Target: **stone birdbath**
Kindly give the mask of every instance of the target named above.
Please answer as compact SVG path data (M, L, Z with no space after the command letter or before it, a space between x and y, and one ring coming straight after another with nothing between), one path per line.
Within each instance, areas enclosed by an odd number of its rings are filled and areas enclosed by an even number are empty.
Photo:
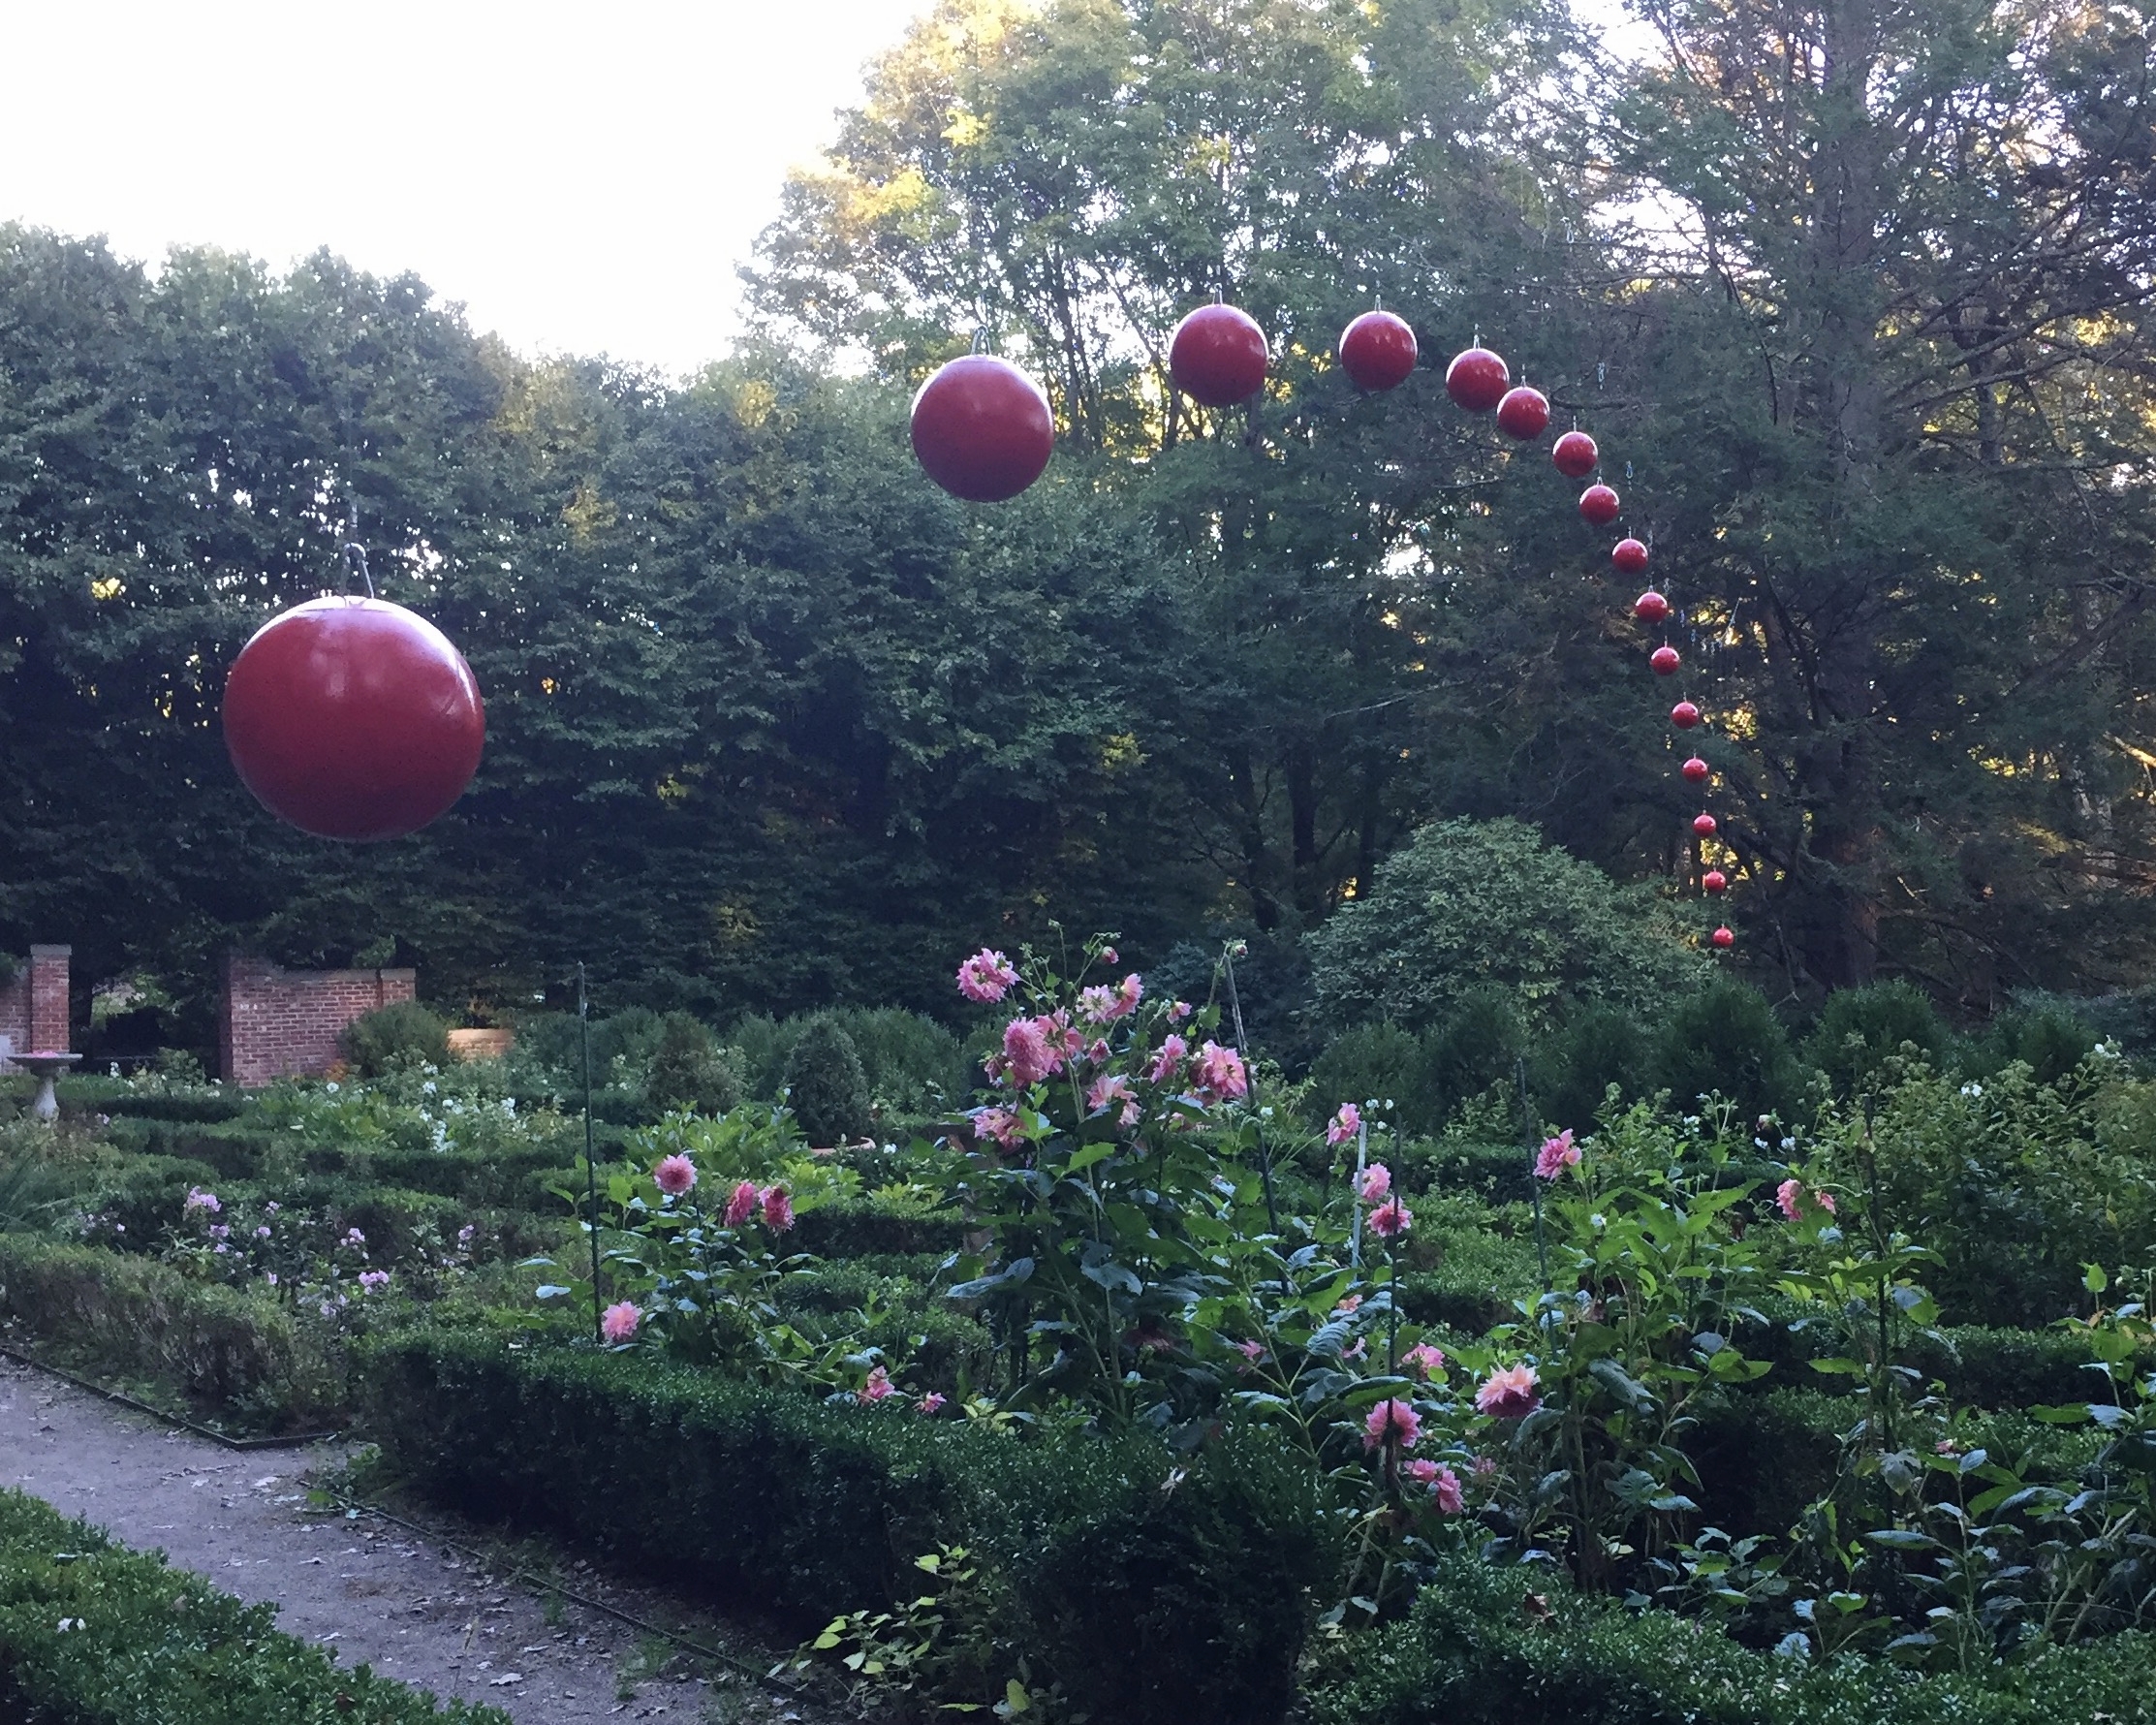
M30 1108L30 1117L48 1125L55 1123L59 1111L56 1096L56 1078L62 1071L79 1061L80 1053L47 1051L13 1053L10 1057L14 1064L29 1072L39 1080L39 1088Z

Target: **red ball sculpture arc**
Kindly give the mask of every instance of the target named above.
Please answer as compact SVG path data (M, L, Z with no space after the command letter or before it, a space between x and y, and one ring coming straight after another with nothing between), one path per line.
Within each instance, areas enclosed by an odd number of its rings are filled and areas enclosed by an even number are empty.
M1726 950L1734 945L1735 937L1732 929L1725 925L1716 927L1710 938L1716 948Z
M1641 620L1650 624L1659 624L1670 616L1672 609L1665 596L1658 591L1650 589L1641 593L1634 603L1634 613Z
M1672 723L1679 730L1689 730L1701 723L1701 709L1694 704L1688 701L1679 701L1672 710L1671 717Z
M1420 350L1412 327L1394 314L1376 309L1356 318L1347 326L1338 342L1338 354L1343 368L1359 388L1373 392L1394 389L1414 371Z
M1003 502L1021 493L1041 477L1049 460L1054 439L1053 421L1047 395L1031 378L998 357L971 353L946 363L924 382L914 400L911 413L911 439L917 457L931 479L945 490L967 502Z
M1710 776L1710 766L1703 759L1695 755L1685 761L1680 768L1683 778L1694 784L1704 784Z
M1599 452L1593 437L1576 429L1559 437L1552 448L1551 457L1554 464L1562 474L1571 479L1583 479L1593 472L1599 459Z
M1604 526L1616 519L1620 512L1620 500L1616 491L1604 484L1587 487L1579 499L1579 513L1592 525Z
M1540 392L1523 385L1508 391L1499 401L1496 412L1497 423L1501 431L1517 440L1526 441L1539 436L1547 426L1550 417L1549 402Z
M228 749L242 781L270 812L316 836L358 842L400 837L428 824L456 801L476 770L484 743L484 710L473 674L455 647L433 625L410 611L379 599L334 596L309 601L269 620L243 647L228 677L222 716Z
M1205 407L1227 408L1256 395L1265 385L1268 348L1264 330L1247 313L1222 302L1194 309L1176 328L1170 349L1170 372L1174 385Z
M1668 676L1674 674L1680 666L1680 656L1674 647L1665 644L1656 649L1650 656L1650 664L1656 674Z
M1649 554L1647 547L1638 539L1629 537L1618 542L1611 551L1612 565L1620 574L1636 576L1644 572L1648 564Z
M1457 354L1448 366L1444 385L1450 397L1464 410L1479 413L1490 411L1499 405L1510 386L1510 371L1501 357L1478 345Z

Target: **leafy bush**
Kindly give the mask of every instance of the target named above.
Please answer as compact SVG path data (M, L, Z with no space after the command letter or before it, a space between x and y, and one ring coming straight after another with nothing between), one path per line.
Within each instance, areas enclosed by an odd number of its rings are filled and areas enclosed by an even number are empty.
M1914 1045L1918 1055L1936 1068L1947 1064L1953 1039L1930 997L1906 981L1899 979L1830 993L1804 1047L1805 1059L1828 1074L1840 1094L1853 1094L1879 1070L1885 1059L1903 1051L1904 1045Z
M2013 1008L1995 1018L1969 1067L1979 1077L1994 1075L2015 1061L2028 1067L2036 1083L2054 1084L2071 1073L2095 1047L2098 1036L2077 1014L2060 1004Z
M1706 980L1712 970L1648 891L1620 887L1593 865L1545 844L1532 827L1509 819L1484 822L1457 820L1426 826L1377 869L1370 894L1345 904L1307 938L1321 1014L1335 1026L1388 1020L1414 1032L1428 1029L1477 988L1495 987L1512 994L1528 1021L1543 1022L1560 1002L1604 1001L1642 1012L1658 1012Z
M1649 1091L1655 1069L1653 1038L1631 1013L1614 1006L1589 1005L1569 1015L1555 1031L1544 1038L1529 1060L1530 1087L1543 1116L1559 1127L1584 1133L1593 1129L1613 1084L1620 1104L1639 1100Z
M811 1019L795 1044L787 1061L787 1082L790 1103L800 1127L812 1145L828 1146L864 1137L872 1130L871 1095L854 1040L829 1017Z
M505 1725L507 1716L489 1708L453 1701L438 1711L434 1698L359 1668L338 1667L326 1652L274 1630L274 1606L243 1605L154 1553L130 1552L88 1524L67 1521L35 1497L0 1491L0 1717L42 1725L325 1725L344 1718L365 1725Z
M1675 1004L1667 1014L1657 1048L1654 1072L1658 1087L1667 1088L1678 1109L1696 1108L1701 1097L1714 1092L1730 1100L1747 1121L1755 1115L1791 1113L1802 1097L1802 1070L1792 1052L1788 1035L1765 998L1754 987L1723 978L1698 993Z
M356 1071L363 1077L379 1077L401 1060L445 1067L449 1062L448 1024L441 1017L415 1001L395 1002L361 1016L348 1024L339 1037L340 1050Z
M1414 1035L1388 1021L1350 1026L1333 1037L1310 1070L1310 1093L1314 1114L1322 1120L1343 1102L1400 1102L1410 1098L1422 1058L1422 1046Z
M696 1580L808 1632L850 1611L881 1609L922 1590L914 1556L961 1543L995 1570L982 1632L1014 1676L1019 1659L1062 1687L1074 1709L1127 1725L1283 1719L1314 1591L1329 1584L1338 1556L1310 1475L1262 1436L1232 1439L1198 1458L1179 1459L1152 1439L1067 1434L1025 1444L973 1424L922 1418L902 1405L838 1406L626 1357L565 1349L516 1351L491 1338L418 1332L364 1344L360 1370L371 1428L390 1462L429 1494L471 1512L547 1527L650 1570ZM992 1691L952 1700L1002 1699L1001 1675Z
M1523 1045L1520 1017L1510 992L1484 987L1471 991L1424 1035L1412 1096L1418 1119L1407 1120L1408 1129L1440 1130L1463 1104L1499 1084L1510 1088Z
M666 1015L644 1079L644 1092L651 1109L658 1113L682 1110L704 1114L722 1114L739 1104L742 1092L742 1071L738 1055L720 1048L709 1028L690 1014L677 1012Z

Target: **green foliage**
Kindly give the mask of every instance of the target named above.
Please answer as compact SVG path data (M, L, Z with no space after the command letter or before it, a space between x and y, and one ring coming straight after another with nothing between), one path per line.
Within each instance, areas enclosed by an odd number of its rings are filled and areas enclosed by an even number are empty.
M1648 1093L1656 1075L1654 1040L1637 1018L1617 1006L1589 1006L1568 1015L1560 1026L1539 1042L1529 1062L1529 1082L1539 1113L1554 1125L1583 1133L1591 1131L1608 1104L1612 1085L1620 1104L1639 1100Z
M1543 1022L1560 1006L1594 1000L1658 1015L1710 974L1700 955L1685 944L1672 919L1642 892L1618 888L1602 870L1545 844L1535 830L1515 821L1447 821L1423 827L1378 869L1372 890L1340 908L1309 940L1314 984L1324 1015L1338 1025L1386 1020L1415 1031L1430 1028L1478 990L1503 989L1530 1021Z
M361 1077L381 1077L400 1060L441 1067L449 1065L448 1021L413 1000L384 1006L350 1022L340 1034L339 1045L345 1057Z
M443 1704L363 1668L340 1667L327 1652L274 1630L274 1606L243 1605L185 1571L170 1567L161 1553L132 1553L87 1523L66 1521L42 1502L16 1491L0 1492L0 1717L55 1725L507 1725L506 1714L460 1700Z
M1468 993L1423 1036L1412 1100L1422 1126L1432 1131L1441 1129L1464 1104L1495 1086L1503 1086L1517 1104L1514 1087L1515 1067L1523 1050L1520 1015L1514 995L1502 988L1478 988ZM1406 1122L1411 1128L1419 1122L1412 1115Z
M804 1134L813 1145L830 1146L866 1137L872 1129L871 1099L867 1080L852 1037L829 1018L815 1018L805 1026L787 1056L787 1099Z
M1415 1035L1387 1021L1354 1025L1333 1036L1310 1070L1312 1108L1319 1117L1328 1117L1342 1102L1353 1101L1363 1106L1409 1100L1422 1056L1421 1045Z
M1656 1087L1668 1089L1678 1108L1695 1109L1703 1097L1717 1094L1730 1100L1745 1117L1773 1114L1789 1119L1803 1098L1802 1070L1792 1051L1788 1035L1766 1000L1756 988L1733 979L1719 979L1699 993L1675 1003L1663 1014L1653 1069Z
M707 1114L725 1113L741 1101L743 1076L738 1055L719 1047L709 1028L692 1015L678 1012L666 1015L645 1074L645 1097L656 1113L679 1110Z
M1996 1017L1981 1041L1972 1067L1981 1077L2016 1062L2029 1068L2035 1082L2053 1085L2073 1072L2097 1045L2097 1035L2076 1012L2062 1003L2014 1007Z
M1930 997L1906 981L1896 980L1830 993L1804 1047L1805 1059L1828 1075L1842 1095L1855 1094L1879 1069L1884 1061L1913 1044L1915 1055L1937 1068L1948 1065L1953 1041Z

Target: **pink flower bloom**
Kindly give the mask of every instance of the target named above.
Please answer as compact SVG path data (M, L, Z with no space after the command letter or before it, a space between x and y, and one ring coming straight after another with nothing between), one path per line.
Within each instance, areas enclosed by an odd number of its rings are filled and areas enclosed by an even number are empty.
M873 1405L881 1402L894 1394L894 1388L885 1367L879 1364L872 1369L864 1385L856 1392L857 1400L863 1405Z
M1188 1019L1194 1010L1188 1001L1177 1000L1170 1007L1169 1018L1171 1022L1180 1022Z
M1111 966L1119 962L1119 954L1114 946L1108 946L1103 948L1099 956L1101 962Z
M637 1333L641 1321L641 1310L634 1302L624 1301L608 1307L602 1317L602 1334L608 1343L617 1345L628 1342Z
M693 1189L699 1176L687 1155L675 1154L660 1160L654 1171L654 1178L661 1191L669 1197L678 1197Z
M1127 1078L1118 1074L1101 1076L1086 1089L1085 1100L1089 1113L1099 1113L1114 1107L1120 1107L1119 1123L1126 1127L1135 1124L1140 1112L1135 1090Z
M1143 987L1141 979L1137 973L1130 973L1123 978L1116 990L1120 1010L1117 1017L1127 1016L1137 1008L1143 996Z
M1021 1119L1015 1112L999 1107L989 1107L975 1111L971 1116L977 1138L991 1140L1004 1149L1017 1148L1024 1143Z
M1001 952L984 948L961 963L957 971L957 986L966 998L984 1003L999 1001L1017 980L1017 973Z
M1835 1202L1831 1193L1823 1189L1815 1189L1811 1195L1814 1201L1830 1215L1837 1213Z
M1079 1017L1092 1023L1104 1024L1120 1016L1116 994L1111 988L1105 986L1092 986L1081 990L1078 1002Z
M1234 1344L1234 1351L1242 1356L1242 1363L1236 1366L1238 1374L1248 1374L1263 1360L1265 1350L1262 1343L1253 1338Z
M1477 1456L1471 1463L1471 1474L1479 1481L1485 1481L1493 1477L1497 1471L1497 1462L1489 1456Z
M1777 1204L1786 1218L1793 1221L1799 1219L1801 1207L1807 1201L1830 1215L1836 1213L1835 1204L1830 1192L1816 1190L1806 1193L1797 1179L1793 1177L1781 1183L1776 1192Z
M1362 1302L1363 1297L1359 1294L1350 1294L1337 1302L1334 1308L1335 1313L1351 1314L1357 1310Z
M1478 1412L1501 1419L1522 1419L1541 1405L1536 1371L1530 1364L1520 1364L1508 1368L1494 1370L1478 1390L1474 1403Z
M220 1213L222 1208L221 1203L214 1194L199 1187L193 1187L187 1195L183 1207L183 1211L203 1210L212 1214Z
M362 1290L368 1294L378 1293L387 1287L391 1279L389 1270L371 1270L360 1274L358 1279Z
M1458 1515L1464 1511L1464 1494L1458 1475L1448 1465L1439 1463L1433 1483L1433 1490L1438 1508L1444 1515Z
M1055 1027L1050 1019L1020 1018L1011 1021L1004 1034L1003 1049L1007 1074L1017 1087L1026 1088L1055 1073L1063 1063L1063 1052L1050 1045L1049 1036Z
M1573 1130L1568 1128L1560 1134L1545 1141L1538 1153L1534 1169L1536 1176L1546 1180L1554 1179L1566 1168L1578 1166L1582 1154L1575 1145Z
M737 1184L731 1196L724 1213L724 1225L730 1228L741 1227L756 1211L762 1196L753 1182L743 1180Z
M1371 1211L1369 1218L1369 1225L1373 1233L1383 1238L1391 1239L1406 1234L1412 1222L1412 1213L1395 1196Z
M1108 1058L1110 1047L1105 1039L1096 1039L1086 1047L1083 1052L1083 1060L1089 1064L1098 1065Z
M1447 1358L1438 1348L1426 1342L1420 1342L1406 1351L1401 1357L1401 1364L1411 1374L1427 1380L1444 1367Z
M271 1231L268 1225L263 1223L254 1231L257 1239L265 1239L270 1236Z
M1374 1204L1388 1197L1390 1191L1391 1179L1389 1168L1384 1163L1371 1163L1365 1167L1361 1174L1358 1190L1359 1198L1365 1203Z
M344 1243L355 1246L362 1246L366 1243L364 1234L359 1229L353 1226L344 1238Z
M1234 1048L1225 1048L1212 1041L1207 1041L1199 1054L1200 1090L1214 1101L1232 1101L1245 1096L1248 1086L1246 1067L1239 1053Z
M795 1216L789 1194L782 1186L772 1185L762 1194L761 1203L765 1224L776 1234L791 1230L795 1224Z
M941 1393L932 1392L922 1396L916 1404L917 1411L923 1415L932 1416L937 1413L946 1405L947 1397Z
M1171 1034L1164 1039L1148 1077L1150 1083L1161 1084L1173 1082L1182 1062L1189 1052L1187 1042L1180 1035Z
M1344 1361L1359 1362L1367 1357L1368 1336L1359 1336L1348 1347L1343 1349L1340 1357Z
M1365 1452L1372 1451L1387 1443L1396 1443L1402 1448L1413 1448L1421 1436L1421 1418L1408 1401L1395 1398L1379 1403L1371 1409L1365 1421Z
M1343 1104L1327 1127L1326 1140L1328 1146L1334 1146L1355 1140L1361 1126L1361 1117L1357 1104L1350 1102Z
M1429 1486L1434 1484L1440 1465L1436 1460L1425 1458L1415 1458L1407 1461L1401 1467L1402 1476L1415 1484Z

